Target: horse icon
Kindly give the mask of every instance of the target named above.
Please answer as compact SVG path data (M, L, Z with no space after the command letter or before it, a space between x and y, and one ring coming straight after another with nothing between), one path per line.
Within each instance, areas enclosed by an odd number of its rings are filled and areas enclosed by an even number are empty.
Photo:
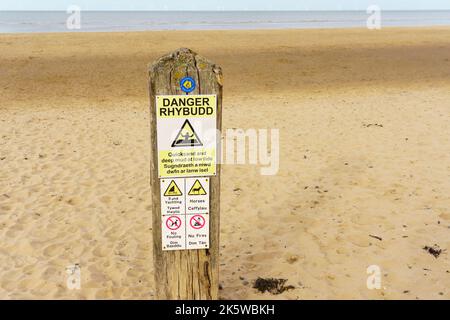
M191 193L201 194L200 193L201 188L202 190L202 186L198 186L200 187L194 188L191 189Z
M207 194L200 181L199 182L198 178L192 186L189 192L189 195L194 195L192 196L199 195L205 195Z

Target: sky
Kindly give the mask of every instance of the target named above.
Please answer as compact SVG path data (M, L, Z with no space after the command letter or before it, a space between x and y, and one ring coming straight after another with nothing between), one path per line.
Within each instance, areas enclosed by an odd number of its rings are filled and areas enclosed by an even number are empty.
M450 0L37 0L0 0L0 10L61 10L66 11L70 5L77 5L83 10L365 10L370 5L374 4L379 6L383 10L450 10Z

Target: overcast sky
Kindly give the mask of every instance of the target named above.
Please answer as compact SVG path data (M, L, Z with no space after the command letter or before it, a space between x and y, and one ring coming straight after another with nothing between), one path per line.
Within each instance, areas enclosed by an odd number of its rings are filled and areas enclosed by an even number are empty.
M370 5L375 4L380 6L384 10L427 10L431 9L450 10L450 0L271 0L273 1L265 0L0 0L0 10L66 10L69 5L77 5L83 10L365 10Z

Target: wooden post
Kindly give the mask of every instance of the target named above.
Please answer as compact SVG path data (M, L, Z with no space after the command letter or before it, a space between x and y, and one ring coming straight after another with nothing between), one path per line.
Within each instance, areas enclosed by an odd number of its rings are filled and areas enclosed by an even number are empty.
M217 136L217 159L216 176L209 176L210 190L209 194L210 208L209 221L210 239L210 249L162 251L162 246L160 182L158 173L156 95L192 95L217 94L217 129L221 131L222 117L222 69L189 49L182 48L162 57L152 64L149 71L151 149L151 180L152 202L154 273L157 299L218 299L219 277L218 269L219 249L220 177L220 135ZM185 77L192 77L196 83L195 90L189 93L183 92L180 87L180 80Z

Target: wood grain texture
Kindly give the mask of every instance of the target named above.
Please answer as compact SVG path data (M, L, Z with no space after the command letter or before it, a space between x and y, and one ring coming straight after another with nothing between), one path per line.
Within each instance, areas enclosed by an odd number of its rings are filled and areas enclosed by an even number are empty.
M217 129L221 131L222 119L222 72L220 67L212 63L189 49L182 48L162 57L150 66L149 71L151 149L151 178L153 233L153 249L156 295L157 299L218 299L219 275L218 264L219 254L220 189L220 165L217 163L217 175L210 178L210 249L162 251L161 230L160 182L158 177L156 115L156 95L187 95L180 88L179 82L183 77L188 76L195 79L197 86L190 94L217 94ZM221 159L220 137L218 133L217 159Z

